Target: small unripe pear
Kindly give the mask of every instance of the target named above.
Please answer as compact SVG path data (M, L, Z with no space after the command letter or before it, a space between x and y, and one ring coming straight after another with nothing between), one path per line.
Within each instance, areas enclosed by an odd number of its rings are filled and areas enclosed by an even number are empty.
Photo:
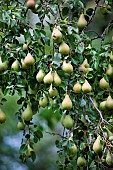
M32 110L30 104L27 104L27 107L22 114L22 118L26 121L30 121L32 118L32 114L33 116Z
M60 29L54 28L52 34L52 40L56 43L58 44L62 42L62 33L58 30Z
M28 45L27 44L23 44L23 50L28 50Z
M46 75L45 75L44 79L43 79L45 84L51 84L53 81L53 76L51 71Z
M78 82L74 85L73 90L75 93L80 93L82 89L82 87L80 83Z
M102 89L105 89L109 87L109 83L104 79L104 77L100 80L99 85Z
M33 150L29 144L28 143L26 155L27 157L31 157L31 152L33 152Z
M113 167L113 154L109 152L111 151L108 150L106 158L106 163L111 167Z
M101 140L101 136L99 135L95 141L93 145L93 149L96 154L98 154L102 152L102 145L100 141Z
M81 157L78 157L77 161L77 165L80 167L86 167L86 159L85 158L80 156Z
M62 109L65 110L70 110L72 107L72 102L68 94L66 94L64 99L62 103Z
M111 96L109 95L106 101L106 106L109 110L113 109L113 100Z
M62 42L59 47L59 53L61 53L63 55L68 55L70 53L70 49L68 45L64 42Z
M106 69L106 74L110 76L113 76L113 66L112 68L111 64L109 64L107 70Z
M61 83L61 79L57 73L55 70L53 78L54 79L53 82L54 86L59 86Z
M82 91L85 93L91 92L92 88L88 81L85 79L85 81L83 85L82 86Z
M49 95L50 97L54 97L58 95L58 92L56 88L54 87L53 89L52 85L51 83L49 91Z
M30 53L28 53L24 60L24 63L29 66L33 65L35 62L35 60Z
M6 116L4 112L0 109L0 123L4 123L6 120Z
M11 67L13 70L18 71L19 69L19 63L17 59L12 63Z
M27 7L31 9L35 7L35 1L33 0L28 0L26 4Z
M106 110L106 101L104 101L100 103L100 109L104 111Z
M45 74L43 70L44 69L40 69L36 76L36 80L39 82L42 82L44 78Z
M42 107L46 107L48 103L48 99L46 95L44 94L43 93L43 98L39 100L39 105Z
M18 130L24 130L24 126L25 127L23 122L18 122L17 126Z
M64 115L63 117L62 115L61 121L62 125L66 128L71 129L74 123L74 121L71 117L70 115Z
M87 22L84 16L84 14L81 14L78 20L77 25L80 30L84 29L84 28L87 24Z
M69 155L70 157L74 157L77 153L77 147L74 143L72 146L68 148Z
M65 73L69 73L69 74L73 72L73 65L72 67L71 63L68 62L67 64L65 60L64 60L62 65L62 69Z

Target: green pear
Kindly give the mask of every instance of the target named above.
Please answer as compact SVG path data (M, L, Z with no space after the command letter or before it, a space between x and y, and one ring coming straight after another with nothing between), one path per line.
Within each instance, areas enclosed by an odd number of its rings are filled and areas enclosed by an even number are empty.
M85 158L80 156L81 157L78 157L77 161L77 165L80 167L86 167L86 159Z
M65 110L70 110L72 107L72 102L68 94L66 94L64 99L62 103L62 109Z
M113 167L113 154L109 152L111 151L108 150L106 158L106 163L111 167Z
M53 75L51 70L47 75L46 74L43 80L45 84L51 84L53 81Z
M45 76L45 74L43 70L44 69L40 69L36 76L36 79L39 83L42 82Z
M25 126L24 127L24 123L19 121L17 125L18 130L24 130Z
M69 55L70 51L70 49L68 45L64 42L62 42L59 47L59 53L61 53L63 55Z
M2 110L1 108L0 111L0 123L4 123L6 120L6 115Z
M58 92L56 88L55 87L53 88L51 83L49 90L49 96L52 97L58 96Z
M2 63L2 59L0 55L0 71L4 71L7 70L8 66L8 62L7 61L3 62Z
M106 106L106 101L104 101L100 103L100 109L104 111L107 109Z
M35 7L35 0L28 0L26 4L27 7L31 9Z
M25 65L31 66L32 65L35 63L35 60L30 53L28 53L24 60Z
M29 143L27 146L26 157L31 157L31 152L34 152Z
M54 28L52 34L52 40L56 43L58 44L62 42L62 33L58 30L60 29Z
M70 115L65 115L61 117L61 124L66 128L71 129L74 123L74 120L72 119Z
M24 43L23 46L23 50L28 50L28 45Z
M17 59L12 63L11 68L16 71L19 71L19 63Z
M104 77L100 80L99 84L100 88L105 89L109 87L109 83L106 81Z
M113 100L111 96L109 95L106 101L106 108L110 110L113 109Z
M70 157L74 157L77 153L77 147L75 143L71 143L73 144L68 148L68 152Z
M82 89L82 88L81 84L77 81L77 84L76 82L73 88L73 91L76 93L80 93Z
M84 16L84 14L81 14L78 20L77 25L80 30L84 29L84 28L87 24L87 22Z
M110 61L113 62L113 54L111 50L110 57Z
M54 86L59 86L61 83L61 79L55 70L53 77L53 82Z
M99 135L95 141L93 145L93 149L96 154L98 154L102 152L102 145L100 141L101 141L101 136Z
M106 69L106 74L110 76L113 76L113 66L112 68L111 64L109 64L107 70Z
M73 65L72 67L71 63L68 62L67 64L65 60L64 60L62 65L62 69L65 73L69 73L69 74L73 72Z
M92 88L88 81L85 79L85 81L83 85L82 86L82 91L85 93L91 92Z
M22 69L25 70L30 68L30 66L26 65L23 58L22 60L21 58Z
M31 120L33 115L32 110L30 104L27 104L27 107L22 114L22 117L24 121L30 121Z
M46 107L48 103L48 99L46 95L44 94L43 93L43 98L39 100L39 106L44 107Z

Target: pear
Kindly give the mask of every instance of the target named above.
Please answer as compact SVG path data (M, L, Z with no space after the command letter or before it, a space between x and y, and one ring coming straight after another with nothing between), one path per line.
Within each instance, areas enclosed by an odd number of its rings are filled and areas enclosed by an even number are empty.
M101 141L101 136L99 135L95 141L93 145L93 149L96 154L98 154L102 152L102 145L100 141Z
M100 88L105 89L109 87L109 83L104 79L104 77L100 80L99 84Z
M68 94L66 94L64 99L62 103L62 109L65 110L70 110L72 107L72 102Z
M82 89L82 88L81 84L77 81L77 84L76 82L73 88L73 91L76 93L80 93Z
M113 167L113 157L112 152L111 154L109 150L108 150L106 158L106 163L111 167Z
M83 85L82 86L82 91L85 93L91 92L92 88L88 81L85 79L85 81Z
M25 126L24 127L24 123L19 121L17 125L18 130L24 130Z
M61 83L61 79L55 70L53 78L53 82L54 86L59 86Z
M104 111L106 110L106 101L104 101L100 103L100 109Z
M32 65L35 63L35 60L30 53L28 53L24 60L25 65L31 66Z
M28 157L31 157L31 152L34 152L30 145L28 143L27 148L26 156Z
M113 133L106 127L103 127L103 130L104 128L107 132L106 138L109 139L111 137L113 137Z
M74 123L74 121L71 117L70 115L66 115L62 116L61 120L61 124L66 128L71 129Z
M111 96L109 95L106 101L106 108L110 109L109 110L113 109L113 100Z
M62 65L62 69L65 73L69 73L69 74L73 72L73 65L72 67L71 63L68 62L67 64L65 60L64 60Z
M22 69L25 70L30 68L30 66L26 65L23 58L22 60L21 58Z
M6 115L5 114L2 110L1 108L0 110L0 123L4 123L6 120Z
M70 49L68 45L64 42L62 42L59 47L59 53L61 53L63 55L69 55L70 51Z
M113 62L113 54L111 50L110 57L110 61Z
M31 9L35 7L35 0L28 0L26 4L27 7Z
M46 107L48 103L48 99L46 95L44 94L43 93L43 98L39 100L39 105L42 107Z
M72 143L71 147L68 148L69 155L70 157L74 157L77 153L77 148L76 144Z
M53 81L53 76L51 71L46 75L45 76L43 80L45 84L51 84Z
M19 63L17 59L12 63L11 68L16 71L19 71Z
M27 104L27 107L22 114L22 119L23 117L24 121L30 121L32 118L32 114L33 116L32 110L30 104Z
M84 28L87 24L87 22L84 16L84 14L81 14L78 20L77 25L80 30L84 29Z
M44 69L40 69L36 76L36 79L39 83L43 81L45 74L43 70Z
M28 50L28 45L27 44L23 44L23 50Z
M109 64L107 70L106 69L106 74L110 76L113 76L113 66L112 68L111 64Z
M58 44L62 42L62 33L58 30L60 29L54 28L52 34L52 40L56 43Z
M0 55L0 71L4 71L7 70L8 66L8 62L7 61L3 62L2 63L2 59Z
M54 87L53 89L52 85L51 83L49 91L49 95L50 97L54 97L58 95L58 92L56 88Z
M86 167L86 159L85 158L80 156L81 157L78 157L77 161L77 165L80 167Z

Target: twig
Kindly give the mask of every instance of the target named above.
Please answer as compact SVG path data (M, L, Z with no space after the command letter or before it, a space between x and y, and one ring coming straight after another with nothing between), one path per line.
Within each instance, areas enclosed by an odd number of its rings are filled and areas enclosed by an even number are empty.
M62 138L67 138L57 133L51 132L46 132L48 131L44 132L54 136L56 135L61 137Z

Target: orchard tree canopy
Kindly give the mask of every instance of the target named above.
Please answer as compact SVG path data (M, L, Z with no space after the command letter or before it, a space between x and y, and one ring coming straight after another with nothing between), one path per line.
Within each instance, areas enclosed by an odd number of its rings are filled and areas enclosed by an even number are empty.
M0 99L0 124L5 123L7 119L8 111L4 113L3 106L6 100L5 96L12 96L17 93L19 97L17 103L21 108L15 113L18 119L17 128L23 131L22 141L20 148L20 159L24 162L30 158L34 161L36 158L34 146L43 138L43 132L47 130L40 123L36 123L35 119L42 110L45 115L42 119L46 119L46 113L51 115L46 121L49 128L53 129L52 119L54 121L54 116L62 124L63 130L60 134L54 133L47 134L60 136L55 144L58 149L59 160L57 160L57 165L59 170L91 169L91 170L104 169L109 169L113 167L113 51L113 39L112 35L113 23L113 4L112 0L95 0L91 6L85 1L81 0L30 0L24 1L19 0L13 1L5 0L0 2ZM37 22L33 25L29 19L29 14L33 14L33 19ZM106 24L100 27L100 24L103 19L107 19Z

